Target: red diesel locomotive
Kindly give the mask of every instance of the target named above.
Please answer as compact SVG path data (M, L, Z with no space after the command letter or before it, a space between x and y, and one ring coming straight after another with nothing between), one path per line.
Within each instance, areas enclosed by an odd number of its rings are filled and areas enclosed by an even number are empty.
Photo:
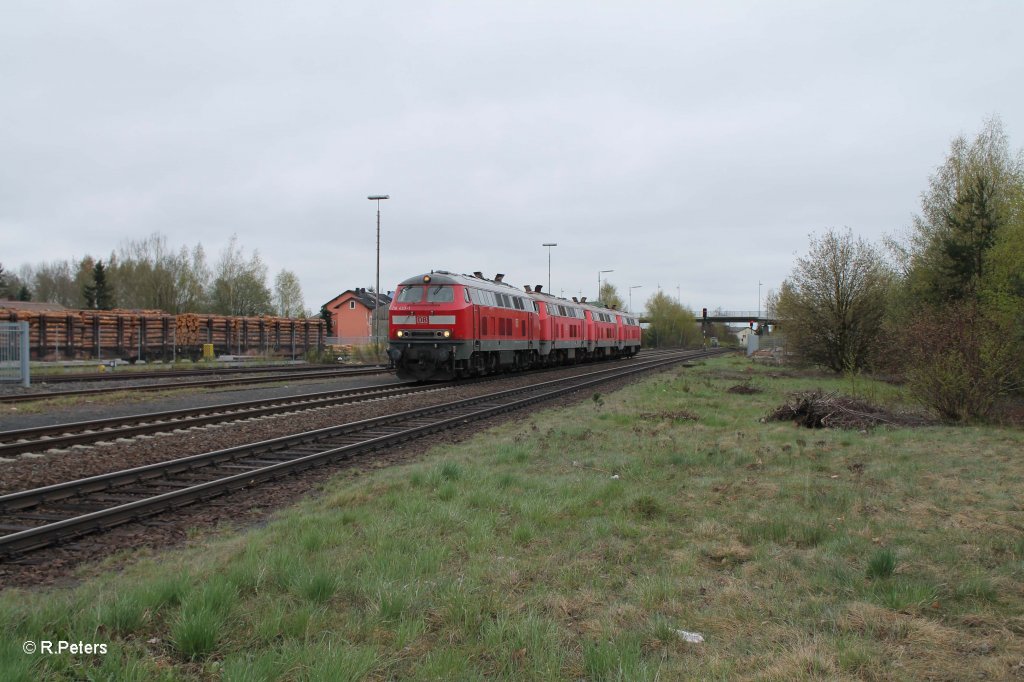
M641 336L639 321L631 315L582 300L569 300L542 293L540 285L520 290L502 281L502 274L486 280L479 271L471 276L439 270L405 280L398 285L390 310L388 355L400 379L442 380L587 360L631 356L639 351Z

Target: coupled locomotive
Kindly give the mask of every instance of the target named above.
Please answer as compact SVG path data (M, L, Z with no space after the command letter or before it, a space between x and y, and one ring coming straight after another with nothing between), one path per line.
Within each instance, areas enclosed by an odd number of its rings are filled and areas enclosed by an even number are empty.
M388 355L400 379L442 380L590 360L633 356L640 350L641 333L638 319L629 314L582 300L555 297L543 292L541 285L520 290L504 282L500 274L489 280L479 272L469 275L438 270L404 280L398 285L390 310Z

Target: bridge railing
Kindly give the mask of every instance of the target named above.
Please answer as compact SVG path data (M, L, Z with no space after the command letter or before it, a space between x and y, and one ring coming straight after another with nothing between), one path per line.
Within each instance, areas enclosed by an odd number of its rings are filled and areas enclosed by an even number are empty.
M767 310L756 311L742 310L714 310L708 309L708 317L748 318L752 320L764 319L769 314Z

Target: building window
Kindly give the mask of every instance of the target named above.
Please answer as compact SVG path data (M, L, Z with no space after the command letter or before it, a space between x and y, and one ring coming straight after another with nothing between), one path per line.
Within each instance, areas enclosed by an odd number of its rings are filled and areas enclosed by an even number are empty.
M355 301L353 300L352 299L349 303L349 308L351 309L355 309L356 305Z

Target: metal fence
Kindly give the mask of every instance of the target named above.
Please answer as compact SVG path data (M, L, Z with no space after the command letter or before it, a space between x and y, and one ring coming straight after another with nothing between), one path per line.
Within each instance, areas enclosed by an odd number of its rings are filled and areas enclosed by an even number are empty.
M29 327L28 322L0 322L0 382L17 382L26 387L30 386L29 354Z

